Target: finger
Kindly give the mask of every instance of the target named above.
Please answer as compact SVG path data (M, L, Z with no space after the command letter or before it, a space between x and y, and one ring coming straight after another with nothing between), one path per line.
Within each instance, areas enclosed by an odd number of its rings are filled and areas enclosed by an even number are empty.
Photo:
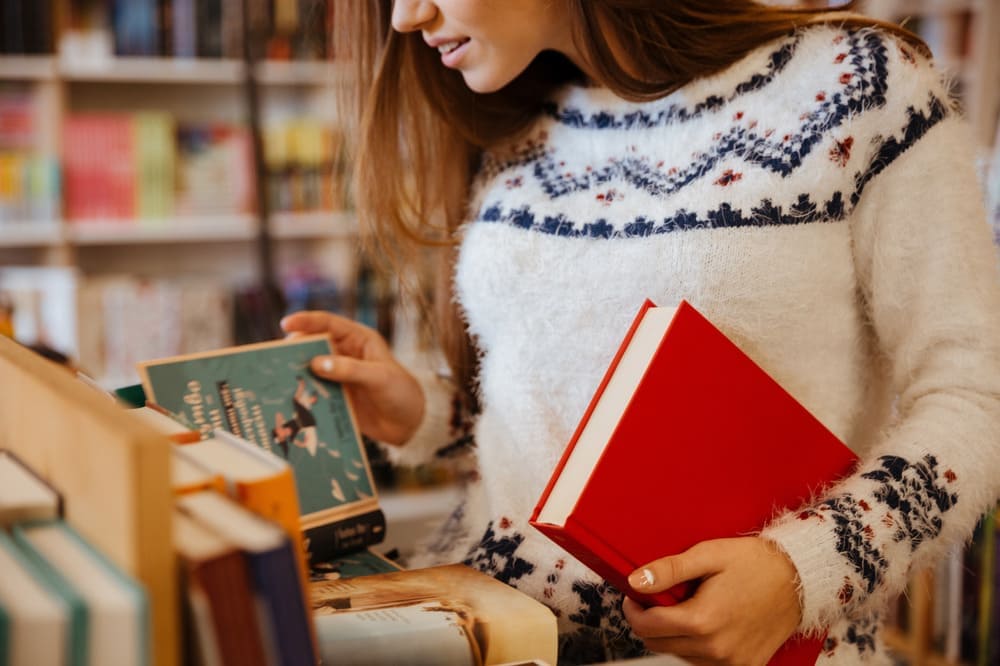
M287 333L330 333L335 340L354 334L364 334L370 331L367 327L348 318L328 312L320 311L301 311L285 316L280 323L281 328Z
M720 571L724 563L718 540L699 543L681 554L665 557L654 561L634 571L628 578L629 585L635 590L644 594L651 594L661 592L683 582L695 580Z
M343 383L366 385L376 385L385 381L386 373L385 364L381 362L370 362L346 356L323 355L315 357L311 360L310 367L313 373L322 378Z
M673 606L654 606L646 609L633 600L627 598L623 601L622 609L634 633L645 640L651 639L704 636L712 632L715 628L710 617L703 613L695 598Z
M725 663L730 663L725 660L721 650L711 641L699 638L685 637L653 639L644 640L645 647L654 652L684 658L685 664L698 665L713 665Z

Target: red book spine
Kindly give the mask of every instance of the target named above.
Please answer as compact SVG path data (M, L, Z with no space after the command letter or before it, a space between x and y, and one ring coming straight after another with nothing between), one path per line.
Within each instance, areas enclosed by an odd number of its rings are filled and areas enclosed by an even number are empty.
M596 537L587 530L582 524L570 517L565 527L543 523L532 523L534 527L575 557L581 562L615 587L637 602L647 607L657 605L667 606L676 604L690 594L690 585L682 584L663 592L653 595L644 595L633 590L628 584L627 579L629 574L644 563L634 563L610 546L607 542Z

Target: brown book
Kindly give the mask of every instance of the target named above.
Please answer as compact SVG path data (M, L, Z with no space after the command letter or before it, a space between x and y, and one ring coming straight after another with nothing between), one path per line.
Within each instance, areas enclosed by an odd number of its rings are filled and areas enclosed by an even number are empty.
M186 663L243 666L266 666L267 662L262 633L245 558L240 550L216 533L179 511L174 512L174 547L180 562L183 590L186 603L185 624Z

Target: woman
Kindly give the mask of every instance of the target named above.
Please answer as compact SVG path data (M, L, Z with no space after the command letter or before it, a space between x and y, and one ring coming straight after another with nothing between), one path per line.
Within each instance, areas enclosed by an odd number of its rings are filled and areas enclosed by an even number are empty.
M439 382L419 379L402 367L376 333L325 312L292 315L282 323L289 333L330 331L340 355L315 360L314 372L348 384L365 434L395 445L401 462L430 456L469 423L482 480L426 553L428 561L462 560L536 596L560 616L560 661L588 663L650 651L678 653L696 663L764 663L793 632L827 633L822 664L889 664L879 633L880 617L912 571L968 537L981 513L996 502L1000 436L1000 281L971 162L970 135L920 41L897 29L850 16L767 8L747 0L400 0L358 4L355 23L340 15L360 48L357 207L385 253L398 259L414 255L417 243L454 242L438 254L444 269L441 338L460 400L443 400ZM807 506L777 518L757 536L711 541L642 567L629 581L643 592L657 592L685 579L703 579L693 599L673 607L643 610L608 587L526 524L531 510L640 302L647 297L666 307L687 298L862 457L856 471ZM469 418L448 420L451 405Z

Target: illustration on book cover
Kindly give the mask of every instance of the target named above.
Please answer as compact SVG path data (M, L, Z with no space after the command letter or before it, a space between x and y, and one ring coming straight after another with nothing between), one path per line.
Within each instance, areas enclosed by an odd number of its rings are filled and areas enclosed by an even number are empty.
M332 504L345 504L374 497L375 491L366 462L363 446L355 430L345 395L339 385L318 378L309 373L308 365L312 356L329 353L329 344L324 338L287 344L252 346L214 355L169 359L148 364L143 368L154 391L152 399L166 409L181 415L205 435L217 428L225 429L287 460L294 470L302 516L329 509Z

